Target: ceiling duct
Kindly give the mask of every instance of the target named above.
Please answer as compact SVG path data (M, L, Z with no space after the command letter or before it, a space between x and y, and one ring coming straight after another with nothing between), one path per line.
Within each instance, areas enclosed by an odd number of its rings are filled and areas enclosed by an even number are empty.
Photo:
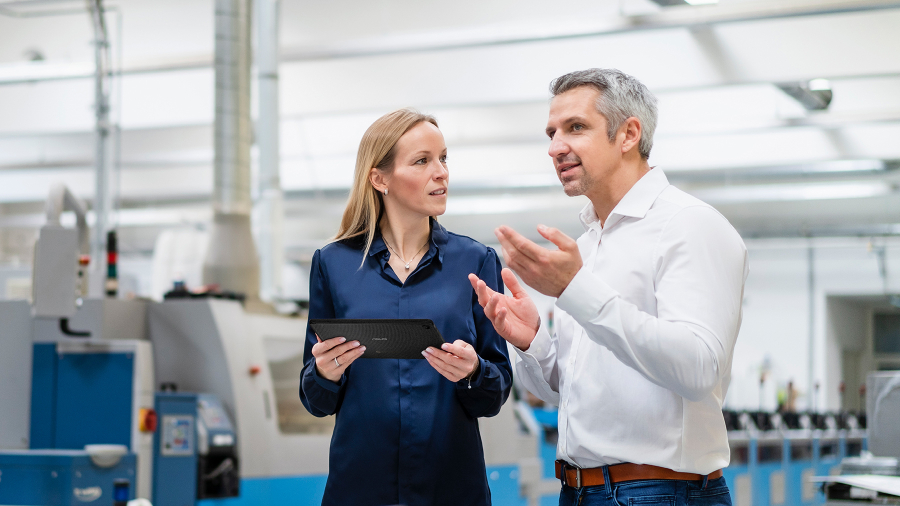
M213 221L208 250L203 269L203 284L217 284L222 291L244 294L247 301L257 301L259 292L259 266L251 229L250 214L252 210L250 160L252 134L250 110L251 20L251 0L215 0L215 88Z
M829 81L825 79L814 79L807 82L789 83L776 84L782 91L796 100L808 111L817 111L826 110L832 101L833 95Z

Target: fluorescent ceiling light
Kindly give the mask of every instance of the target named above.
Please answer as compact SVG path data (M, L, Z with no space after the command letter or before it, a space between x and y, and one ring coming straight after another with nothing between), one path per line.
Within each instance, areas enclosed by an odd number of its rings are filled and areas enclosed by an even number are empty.
M92 63L63 62L29 61L0 64L0 83L15 83L57 78L74 78L79 77L88 78L94 75L94 67Z
M133 209L122 209L115 211L116 217L114 221L115 225L123 227L157 226L171 226L205 224L212 218L210 209L204 208L170 209L137 208ZM71 227L75 225L75 214L70 212L66 212L61 215L60 221L63 226ZM86 214L87 225L93 225L95 218L94 212L90 209Z
M887 165L884 160L874 159L849 159L847 160L831 160L807 163L776 166L751 167L743 169L722 170L718 171L726 177L730 175L733 177L738 175L763 177L780 176L799 176L811 174L828 173L863 172L875 172L887 170Z
M809 81L808 86L809 90L814 91L831 90L831 86L829 80L825 79L814 79Z
M857 160L834 160L801 164L741 167L722 169L673 170L667 172L671 180L677 184L681 182L698 185L734 185L769 184L823 174L877 173L900 168L900 164L895 167L895 162L890 163L875 159L859 159Z
M851 182L800 184L785 184L730 186L692 191L693 195L702 200L712 204L725 204L786 201L801 201L864 198L890 194L892 190L888 183L879 182Z
M706 5L717 4L719 0L684 0L687 4L692 5Z
M835 172L868 171L882 171L887 169L886 165L883 160L871 159L861 159L857 160L841 160L829 161L803 166L807 173L814 172L824 173Z

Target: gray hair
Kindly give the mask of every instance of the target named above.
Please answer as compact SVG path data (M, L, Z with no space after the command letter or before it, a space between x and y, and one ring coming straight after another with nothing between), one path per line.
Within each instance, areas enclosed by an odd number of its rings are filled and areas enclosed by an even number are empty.
M645 85L633 77L615 69L606 69L593 68L566 74L552 81L550 85L550 91L554 97L581 86L590 86L600 90L600 95L596 103L597 111L606 118L608 123L608 139L613 141L619 128L630 117L636 117L641 124L642 132L638 148L640 154L644 159L648 159L653 143L653 136L658 119L657 100Z

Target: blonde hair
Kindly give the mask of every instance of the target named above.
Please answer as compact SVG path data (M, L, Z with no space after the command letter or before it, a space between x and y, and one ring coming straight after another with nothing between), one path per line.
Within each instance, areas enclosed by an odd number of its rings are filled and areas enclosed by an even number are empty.
M386 175L392 172L396 155L396 144L405 133L420 123L425 122L438 126L437 120L433 117L405 107L382 116L369 127L363 136L359 146L356 162L353 186L344 212L339 230L333 241L338 241L365 235L365 246L363 256L363 264L373 242L379 221L384 211L383 197L371 184L369 176L371 168L375 168Z

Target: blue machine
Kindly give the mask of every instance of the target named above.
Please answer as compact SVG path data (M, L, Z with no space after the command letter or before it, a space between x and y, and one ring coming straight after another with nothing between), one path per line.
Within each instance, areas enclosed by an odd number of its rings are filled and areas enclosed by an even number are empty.
M0 505L15 505L82 506L88 504L95 506L124 506L127 501L134 498L136 456L130 452L121 457L117 463L104 463L107 467L102 467L96 464L89 453L83 450L9 450L0 452Z
M80 449L89 444L120 444L132 448L133 380L135 356L133 352L61 353L57 343L38 343L34 345L31 413L31 449Z
M215 396L204 394L162 392L156 395L156 409L159 419L159 427L154 439L154 458L155 464L153 488L154 505L159 506L184 506L193 505L197 499L233 497L238 496L240 481L234 428L221 403Z
M141 393L137 372L140 360L138 353L149 345L119 341L115 343L34 343L30 437L32 453L39 456L82 455L85 445L108 444L121 445L139 454L142 438L152 436L135 427L140 405L135 401ZM158 423L151 450L143 459L144 465L135 470L136 462L143 461L131 454L132 470L129 479L129 497L134 496L141 483L152 493L153 504L159 506L191 506L201 499L235 497L239 495L240 485L235 428L218 398L209 394L157 393L154 400ZM0 504L69 504L57 501L9 502L0 500ZM25 453L16 456L20 462L27 462ZM104 497L113 497L111 488ZM108 481L106 488L112 487L114 482ZM149 462L153 462L151 475Z

